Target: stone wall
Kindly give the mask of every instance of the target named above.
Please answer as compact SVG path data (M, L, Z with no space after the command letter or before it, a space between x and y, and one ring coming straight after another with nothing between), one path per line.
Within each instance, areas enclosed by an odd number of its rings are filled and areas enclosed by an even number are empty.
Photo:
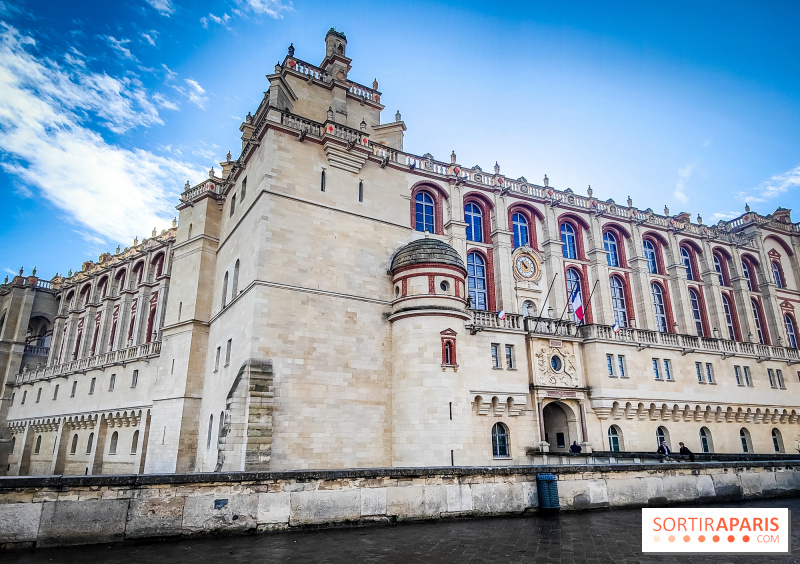
M155 475L16 477L0 478L0 547L49 546L111 542L127 539L217 533L240 533L313 526L525 513L538 510L536 475L544 471L557 474L561 509L630 507L791 495L800 493L800 461L777 460L744 462L673 463L506 467L390 468L331 471L258 472Z

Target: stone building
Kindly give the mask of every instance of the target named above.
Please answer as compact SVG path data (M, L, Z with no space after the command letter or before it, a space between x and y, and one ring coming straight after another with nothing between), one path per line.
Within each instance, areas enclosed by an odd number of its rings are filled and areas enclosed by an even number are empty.
M497 163L490 172L460 164L455 153L444 161L403 151L404 124L399 113L385 121L377 81L368 86L352 81L345 35L332 29L325 37L325 58L318 67L295 57L293 46L268 77L268 89L258 108L241 124L242 144L238 158L226 157L221 172L182 192L176 226L49 282L21 274L0 287L0 368L4 389L0 413L0 468L10 474L155 472L366 467L530 464L538 453L566 451L575 440L587 451L654 451L662 439L674 446L681 440L694 452L794 452L797 448L800 381L797 324L800 235L786 208L765 217L749 210L735 220L708 226L684 213L660 213L553 187L503 175Z

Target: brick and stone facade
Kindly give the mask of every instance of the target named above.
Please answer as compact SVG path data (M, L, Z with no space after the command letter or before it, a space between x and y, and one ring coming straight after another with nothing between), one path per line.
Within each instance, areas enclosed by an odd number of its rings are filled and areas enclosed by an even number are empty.
M503 175L498 164L489 172L459 164L455 152L444 161L403 151L404 124L399 112L385 121L377 81L368 87L351 80L346 36L332 29L326 36L326 58L318 67L289 54L267 75L268 89L259 107L243 121L241 153L182 194L174 228L84 265L77 273L44 282L21 274L0 287L0 372L4 387L0 412L0 470L12 474L154 473L398 466L525 465L546 452L565 452L574 441L585 450L654 451L661 437L675 448L680 440L695 452L795 452L798 443L800 372L797 324L800 232L783 207L766 217L748 210L735 220L708 226L684 213L660 213L553 187Z

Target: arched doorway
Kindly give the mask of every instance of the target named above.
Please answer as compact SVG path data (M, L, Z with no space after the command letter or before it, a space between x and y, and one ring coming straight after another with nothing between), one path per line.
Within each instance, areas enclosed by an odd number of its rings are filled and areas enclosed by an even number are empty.
M577 419L574 412L571 407L561 402L556 401L547 404L542 410L545 434L544 440L550 445L549 452L567 452L573 441L580 442L581 438L579 435L577 425Z

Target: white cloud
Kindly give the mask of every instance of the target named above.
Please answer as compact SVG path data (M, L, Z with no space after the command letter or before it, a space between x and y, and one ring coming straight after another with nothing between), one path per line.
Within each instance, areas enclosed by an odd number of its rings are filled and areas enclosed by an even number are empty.
M282 19L282 12L292 10L292 3L290 2L285 3L280 0L244 0L239 2L240 4L258 14L266 15L276 19Z
M205 110L208 99L205 89L196 81L193 79L185 79L185 83L189 86L189 90L176 87L177 90L187 96L190 102L194 103L198 108Z
M168 17L176 10L171 0L146 0L146 2L163 16Z
M142 32L141 35L145 40L148 43L152 46L156 46L155 39L159 36L159 32L155 30L150 30L147 32Z
M175 77L178 73L171 70L167 65L162 63L162 65L161 65L166 72L166 79L171 79Z
M747 202L758 203L763 203L769 200L776 198L789 191L800 187L800 166L798 166L784 173L775 175L763 182L758 187L745 191L741 191L738 195L739 199Z
M131 41L128 39L123 39L119 40L112 36L99 36L103 39L116 51L125 58L135 61L137 61L136 57L132 53L126 46Z
M680 202L685 203L688 201L688 197L684 191L684 183L691 175L696 165L695 163L691 163L678 170L679 179L673 192L673 197Z
M175 103L168 99L160 93L155 93L152 97L153 100L159 107L175 111L179 111L181 109Z
M153 227L166 227L173 216L177 196L185 179L201 179L204 174L198 167L140 149L126 149L106 142L100 134L83 125L89 114L99 116L105 127L120 134L133 127L161 124L156 108L148 99L148 93L135 81L94 73L75 74L62 68L52 60L36 58L31 52L35 40L0 22L0 130L0 165L7 174L12 174L28 185L36 187L41 195L67 214L81 232L91 232L93 236L124 243L150 232Z
M711 218L713 223L717 222L721 220L730 220L740 216L743 213L741 212L728 211L730 212L717 212L713 213Z

